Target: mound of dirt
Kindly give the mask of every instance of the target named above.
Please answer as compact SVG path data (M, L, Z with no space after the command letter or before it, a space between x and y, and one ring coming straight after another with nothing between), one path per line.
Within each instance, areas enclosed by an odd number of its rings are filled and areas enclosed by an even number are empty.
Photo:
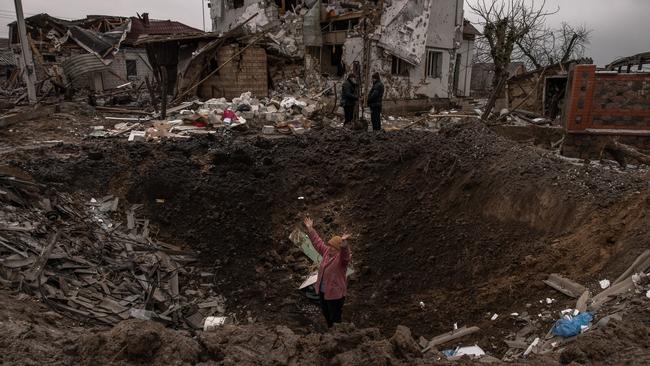
M255 138L228 140L211 137L153 145L106 142L79 147L66 145L26 156L16 155L12 163L32 173L38 180L72 191L110 193L143 205L148 217L159 227L164 240L200 251L205 270L214 274L213 291L227 297L230 311L272 326L282 324L299 333L322 329L318 312L295 288L309 272L308 262L287 238L305 213L316 218L316 227L324 237L345 231L356 234L351 244L356 272L352 279L343 318L362 327L377 327L388 337L400 323L410 327L416 336L431 336L450 330L455 323L480 326L485 330L465 341L482 343L496 356L506 349L502 339L520 326L506 316L490 322L491 314L526 310L531 314L564 309L573 301L562 298L551 306L538 300L559 295L541 283L548 273L559 272L575 280L591 284L598 277L620 273L649 243L644 213L650 205L646 172L623 172L598 165L573 165L546 151L519 146L478 125L463 125L432 134L413 131L373 134L330 131L280 139Z
M408 364L416 359L424 361L407 327L399 327L392 339L385 339L377 328L358 329L351 325L336 326L331 332L323 334L316 333L300 336L282 325L272 328L257 325L245 326L226 326L214 332L202 333L199 338L212 358L224 364L241 365L269 365L274 364L317 365L321 364L340 365L391 365ZM433 365L435 360L430 359ZM430 357L436 357L432 353Z
M166 364L173 365L194 364L198 362L200 358L201 348L198 342L191 337L189 333L167 329L161 324L148 321L134 320L128 320L120 323L109 331L89 334L79 338L75 347L69 351L78 362L85 365L91 365L121 363L150 365L148 364Z

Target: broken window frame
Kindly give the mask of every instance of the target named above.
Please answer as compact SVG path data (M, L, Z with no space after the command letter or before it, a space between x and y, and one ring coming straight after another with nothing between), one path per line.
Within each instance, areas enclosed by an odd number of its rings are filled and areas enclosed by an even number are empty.
M409 77L409 72L410 64L404 60L398 57L393 55L392 57L391 55L391 74L395 76L408 77Z
M131 59L126 59L125 62L126 73L127 79L130 78L137 78L138 74L137 69L137 60Z
M232 5L231 9L238 9L244 7L245 3L245 1L243 0L231 0L232 4Z
M425 66L425 78L438 79L442 79L442 62L443 54L441 51L434 49L428 48L426 49Z

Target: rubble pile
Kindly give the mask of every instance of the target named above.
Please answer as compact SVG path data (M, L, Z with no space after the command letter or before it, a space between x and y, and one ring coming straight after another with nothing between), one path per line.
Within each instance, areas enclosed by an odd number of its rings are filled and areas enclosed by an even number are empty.
M163 138L187 138L193 135L214 134L231 130L244 132L250 129L260 130L264 134L289 134L299 135L310 129L322 106L321 102L315 98L302 98L286 97L281 99L271 98L258 99L253 97L249 91L230 101L224 98L215 98L203 102L197 101L184 103L170 111L170 120L152 120L151 117L135 118L135 123L123 122L115 124L113 129L107 130L102 126L94 126L88 136L95 137L115 137L128 135L128 141L151 141Z
M0 281L3 285L38 296L53 310L80 321L112 325L129 318L152 320L182 328L201 329L206 318L215 315L225 315L225 298L215 295L208 287L213 274L199 271L191 265L197 260L193 252L155 239L155 228L148 219L137 218L141 205L126 205L117 197L111 195L83 203L70 194L58 192L46 186L5 174L0 174Z

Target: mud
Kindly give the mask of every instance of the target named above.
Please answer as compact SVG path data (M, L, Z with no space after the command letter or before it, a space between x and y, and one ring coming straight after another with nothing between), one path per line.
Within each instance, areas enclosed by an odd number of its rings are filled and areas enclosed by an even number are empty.
M279 339L286 349L276 354L278 364L304 359L316 364L346 356L344 364L360 364L364 357L409 362L409 354L389 341L398 325L408 326L416 339L420 336L430 337L450 330L454 324L479 326L484 330L461 342L470 345L477 343L497 357L508 348L501 340L520 326L506 315L493 322L489 320L492 313L557 311L573 304L539 281L554 271L591 286L605 276L616 277L648 244L647 209L649 205L647 174L643 171L623 172L608 166L571 164L544 150L520 146L480 126L465 124L431 134L414 131L374 134L354 134L342 131L315 132L306 136L275 139L248 137L231 140L206 138L149 145L113 141L56 146L52 148L11 154L9 164L29 172L39 181L67 191L117 195L133 203L143 203L148 216L157 225L164 240L200 251L205 270L215 274L212 290L227 297L229 310L254 323L255 331L232 327L193 338L200 345L196 352L187 350L191 363L205 357L227 364L253 364L270 351L262 346L245 346L253 340L251 333L268 333L266 338ZM309 272L307 259L288 241L288 235L306 213L316 218L316 228L325 236L346 231L356 234L351 244L356 273L351 280L343 318L361 329L376 327L366 342L353 342L355 349L305 352L302 343L311 336L318 345L328 342L317 308L295 289ZM582 362L584 349L578 348L564 360ZM142 353L123 350L119 357L138 363L128 355ZM87 341L95 349L104 342L98 336ZM547 297L560 299L551 306L538 301ZM168 341L194 350L195 343ZM146 341L165 344L166 335ZM106 355L121 350L118 341ZM586 344L588 355L598 346ZM87 363L106 361L83 358ZM106 339L119 339L115 333Z

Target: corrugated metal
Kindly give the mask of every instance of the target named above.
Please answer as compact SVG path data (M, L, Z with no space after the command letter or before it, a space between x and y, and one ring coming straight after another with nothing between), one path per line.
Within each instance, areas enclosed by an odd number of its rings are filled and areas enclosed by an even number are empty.
M16 62L14 54L11 50L0 50L0 65L5 66L16 66Z
M67 78L71 81L77 80L78 78L82 77L91 72L107 70L108 66L103 63L93 54L84 54L80 55L72 56L63 63L64 72Z

